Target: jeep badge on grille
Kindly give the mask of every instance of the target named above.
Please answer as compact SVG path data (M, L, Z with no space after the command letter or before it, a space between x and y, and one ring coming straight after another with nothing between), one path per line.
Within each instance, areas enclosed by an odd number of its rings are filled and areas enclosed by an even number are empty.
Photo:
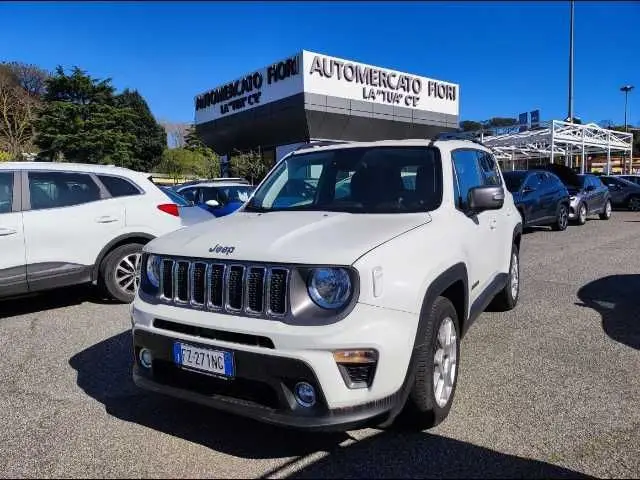
M217 246L209 248L209 252L212 253L218 253L228 255L232 254L235 249L235 247L231 246L221 246L218 244L215 245Z

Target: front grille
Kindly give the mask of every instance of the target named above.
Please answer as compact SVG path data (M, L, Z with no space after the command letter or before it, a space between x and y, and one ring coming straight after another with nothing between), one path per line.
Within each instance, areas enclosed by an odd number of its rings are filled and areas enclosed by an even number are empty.
M287 297L289 277L289 270L282 267L267 267L255 265L244 265L208 262L203 260L181 260L164 259L161 263L161 284L159 290L161 300L180 306L191 306L216 311L232 313L244 312L248 314L281 317L287 313Z

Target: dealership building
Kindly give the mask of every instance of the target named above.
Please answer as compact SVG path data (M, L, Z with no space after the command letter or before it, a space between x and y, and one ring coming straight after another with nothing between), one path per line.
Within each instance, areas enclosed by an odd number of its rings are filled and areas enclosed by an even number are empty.
M228 158L235 152L260 151L266 161L273 163L302 144L312 141L368 141L386 139L429 138L440 132L454 131L458 126L459 108L459 85L452 83L306 51L301 52L198 95L195 99L195 119L196 131L207 145L223 157L223 174Z

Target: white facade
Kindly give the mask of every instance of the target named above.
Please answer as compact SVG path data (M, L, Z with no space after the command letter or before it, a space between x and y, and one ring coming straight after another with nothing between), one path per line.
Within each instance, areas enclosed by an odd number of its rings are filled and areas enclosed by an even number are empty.
M306 93L422 111L459 116L459 85L451 83L316 53L305 50L299 53L196 96L195 101L195 123L200 124L226 117L298 94Z

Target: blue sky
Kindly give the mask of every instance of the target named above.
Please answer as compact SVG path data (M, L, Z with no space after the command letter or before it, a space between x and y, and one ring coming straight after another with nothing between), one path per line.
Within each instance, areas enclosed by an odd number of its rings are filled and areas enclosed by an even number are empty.
M98 78L111 77L116 88L137 88L146 99L157 118L173 121L192 121L194 95L304 49L461 84L461 119L485 119L494 116L517 116L518 112L541 108L541 119L564 118L567 112L569 1L548 1L544 2L234 2L67 2L0 3L0 60L26 61L52 70L58 63L66 67L77 65ZM575 6L575 113L585 121L623 121L624 99L619 87L630 82L639 88L630 94L630 123L640 124L639 2L578 2Z

